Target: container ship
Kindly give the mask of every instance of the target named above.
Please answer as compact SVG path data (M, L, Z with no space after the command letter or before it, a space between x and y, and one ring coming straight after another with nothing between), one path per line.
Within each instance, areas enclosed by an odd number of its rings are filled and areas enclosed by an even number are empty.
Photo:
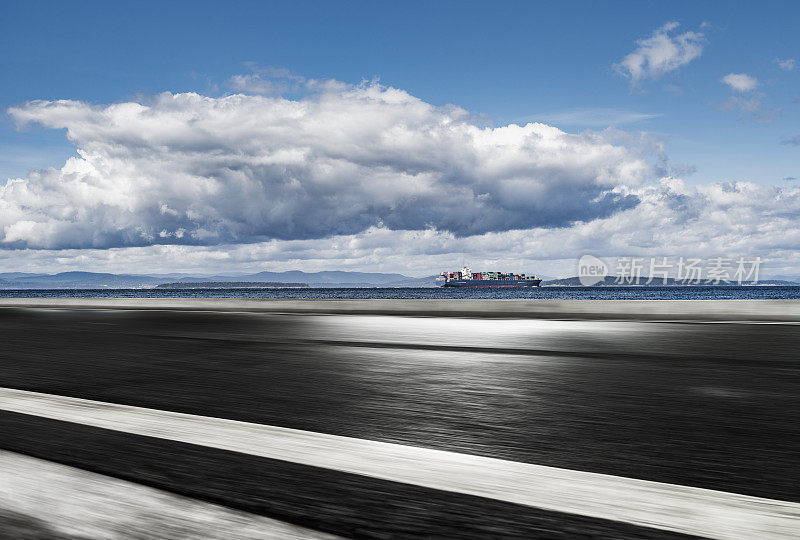
M451 272L442 272L436 279L437 286L446 287L539 287L542 280L534 276L528 276L525 274L519 274L496 272L472 272L468 267L464 267L461 271Z

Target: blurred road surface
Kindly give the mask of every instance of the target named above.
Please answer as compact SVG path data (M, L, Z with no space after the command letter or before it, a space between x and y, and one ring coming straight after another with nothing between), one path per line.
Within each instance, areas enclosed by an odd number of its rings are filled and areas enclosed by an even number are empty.
M654 321L576 320L169 311L22 309L0 309L0 387L46 393L458 453L800 503L800 476L795 453L800 444L800 368L797 356L800 327L792 323ZM8 412L0 412L0 447L126 479L327 532L356 537L413 537L425 534L444 537L662 537L671 533L624 523L550 511L263 458Z

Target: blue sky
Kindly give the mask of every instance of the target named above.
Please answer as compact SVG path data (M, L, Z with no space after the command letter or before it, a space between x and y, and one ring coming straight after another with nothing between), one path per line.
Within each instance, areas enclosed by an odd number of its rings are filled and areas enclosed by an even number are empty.
M164 91L230 92L224 81L243 70L245 62L286 68L305 77L333 78L348 82L379 77L384 84L399 87L433 104L456 104L497 124L547 118L567 130L606 127L582 123L579 117L563 119L564 113L606 108L656 117L620 127L656 133L666 139L669 158L698 168L688 181L741 180L769 183L800 176L799 148L779 144L800 130L800 68L788 73L779 69L774 59L800 57L800 5L792 2L633 2L612 4L596 2L477 2L341 2L203 2L72 3L31 1L5 4L2 19L3 108L33 99L75 99L104 104ZM633 43L668 21L679 21L681 30L703 31L708 41L700 58L657 81L646 81L636 90L611 67L633 49ZM72 149L61 134L34 129L20 133L6 123L0 135L4 158L0 165L4 177L26 174L27 168L57 165ZM781 112L772 122L753 121L748 114L718 109L731 95L719 78L730 72L750 74L760 80L766 109Z
M117 103L146 103L162 92L194 92L214 98L251 90L233 84L233 76L263 77L264 68L282 68L304 79L335 80L356 86L363 79L401 90L432 106L457 105L473 115L473 125L494 127L540 121L570 133L599 132L615 127L615 141L646 136L664 145L649 161L669 160L667 171L690 187L730 181L792 189L800 176L800 145L785 143L800 135L800 4L789 2L563 2L136 2L28 2L6 3L0 13L0 65L4 74L0 104L7 111L33 100L70 100L102 106ZM0 128L0 178L27 178L32 169L61 168L81 143L67 141L61 122L27 111L24 121L10 113ZM671 40L690 33L699 49L697 56L661 73L634 81L619 63L670 22L678 23L663 31ZM562 226L558 219L525 220L513 213L496 217L510 228ZM48 269L95 259L59 258L34 252L29 257ZM565 220L589 220L628 208L622 198L584 216L566 215ZM728 74L744 74L752 79L752 88L736 89L721 81ZM380 268L374 260L355 257L336 264L361 268ZM114 243L107 239L90 245L110 269L105 250ZM40 247L78 249L84 244L42 241ZM6 254L4 266L17 266L28 255ZM500 233L503 226L490 224L469 234ZM776 259L795 246L772 246ZM240 265L254 267L263 263L255 254ZM245 242L268 241L263 229ZM307 240L311 232L297 238L279 235L278 240ZM20 242L13 246L38 249L35 242ZM354 234L356 225L330 233ZM396 229L409 231L406 215ZM120 242L119 247L142 248L140 244ZM426 215L440 216L437 209L425 209ZM466 233L455 225L450 228L458 236ZM564 252L542 258L565 259ZM434 224L452 222L449 214ZM654 243L649 240L636 245L642 249ZM284 264L305 259L301 254ZM87 144L99 144L92 134ZM480 260L497 261L497 254Z

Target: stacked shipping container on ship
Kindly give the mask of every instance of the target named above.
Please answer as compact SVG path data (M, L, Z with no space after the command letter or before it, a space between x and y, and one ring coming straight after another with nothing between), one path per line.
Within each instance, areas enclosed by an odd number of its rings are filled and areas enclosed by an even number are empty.
M468 267L463 267L461 271L451 272L443 272L436 278L436 285L443 287L539 287L542 280L534 276L528 276L524 274L505 273L493 271L485 272L471 272Z

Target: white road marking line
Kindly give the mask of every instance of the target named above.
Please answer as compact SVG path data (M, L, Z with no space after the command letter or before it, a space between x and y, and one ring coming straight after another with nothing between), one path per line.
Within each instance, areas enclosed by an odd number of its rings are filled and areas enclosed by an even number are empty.
M28 519L16 519L20 538L90 538L112 540L143 538L154 540L200 539L217 540L334 540L340 537L202 501L68 466L10 452L0 451L0 514L11 512ZM10 531L0 531L0 537L9 538L13 536Z
M648 527L720 539L796 538L800 520L800 504L724 492L516 462L444 451L344 437L285 428L10 389L0 387L0 409L134 434L182 442L447 491L494 499L543 509L623 522Z

